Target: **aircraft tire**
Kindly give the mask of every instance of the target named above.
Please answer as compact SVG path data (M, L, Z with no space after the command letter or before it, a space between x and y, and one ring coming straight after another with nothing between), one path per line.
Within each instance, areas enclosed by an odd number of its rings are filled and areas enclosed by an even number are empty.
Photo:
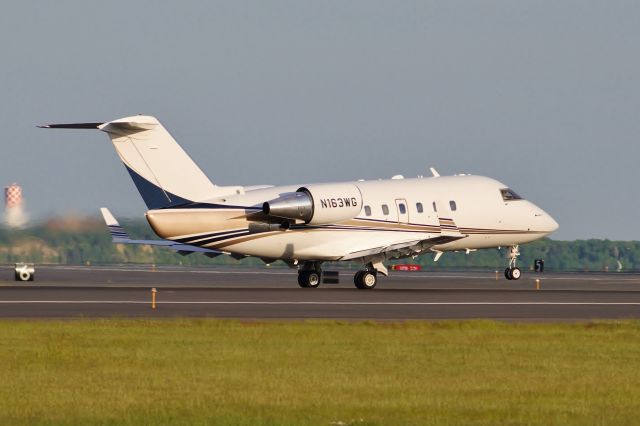
M377 278L375 272L367 271L361 271L359 279L359 284L358 288L360 289L367 290L372 289L376 286L377 282Z
M354 279L354 283L357 289L363 289L361 281L361 278L364 271L359 271L355 274Z
M316 288L320 285L321 279L321 274L315 271L301 271L298 275L298 283L300 287L307 288Z
M298 283L300 287L304 288L308 288L306 281L306 276L305 278L306 273L301 271L301 272L298 273Z
M516 280L520 279L521 275L521 271L520 269L516 267L517 268L513 268L510 273L511 277L512 280Z
M506 268L504 272L505 278L508 280L513 280L513 278L511 274L512 271L511 268Z

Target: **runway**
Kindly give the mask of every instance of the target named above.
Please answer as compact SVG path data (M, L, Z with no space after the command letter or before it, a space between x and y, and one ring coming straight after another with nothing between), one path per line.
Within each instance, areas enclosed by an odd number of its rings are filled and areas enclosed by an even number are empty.
M379 284L373 291L357 290L352 283L353 271L340 271L340 284L324 284L316 289L304 289L297 287L295 270L266 268L246 269L221 268L207 269L132 267L37 267L36 281L26 284L8 280L14 276L10 268L0 269L0 307L0 317L10 318L206 317L260 319L303 319L307 318L359 320L462 319L492 319L522 321L568 321L634 318L640 318L640 275L626 274L525 274L519 282L508 281L499 273L497 281L495 271L460 273L417 272L393 272L391 277L379 277ZM151 309L151 288L157 288L157 309Z

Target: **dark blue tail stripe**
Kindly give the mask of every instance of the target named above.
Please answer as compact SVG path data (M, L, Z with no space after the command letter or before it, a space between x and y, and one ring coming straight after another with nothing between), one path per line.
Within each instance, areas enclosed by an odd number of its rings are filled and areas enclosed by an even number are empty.
M161 188L145 179L126 165L125 167L130 175L142 197L145 203L149 209L156 209L170 207L192 203L192 200L188 200L173 194L165 191Z

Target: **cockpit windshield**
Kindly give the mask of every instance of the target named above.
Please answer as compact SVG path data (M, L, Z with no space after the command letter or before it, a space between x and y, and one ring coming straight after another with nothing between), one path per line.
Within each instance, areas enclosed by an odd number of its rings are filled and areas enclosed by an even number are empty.
M506 201L522 200L523 198L516 193L516 192L509 188L505 188L500 190L503 200Z

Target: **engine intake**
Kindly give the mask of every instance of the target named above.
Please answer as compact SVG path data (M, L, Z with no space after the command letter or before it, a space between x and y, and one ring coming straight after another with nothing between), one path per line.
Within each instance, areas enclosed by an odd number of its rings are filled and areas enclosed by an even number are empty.
M308 224L326 224L335 223L354 218L360 213L362 206L362 196L357 186L350 184L318 184L299 188L296 192L282 194L279 198L263 203L263 213L268 216L295 220L301 220Z

